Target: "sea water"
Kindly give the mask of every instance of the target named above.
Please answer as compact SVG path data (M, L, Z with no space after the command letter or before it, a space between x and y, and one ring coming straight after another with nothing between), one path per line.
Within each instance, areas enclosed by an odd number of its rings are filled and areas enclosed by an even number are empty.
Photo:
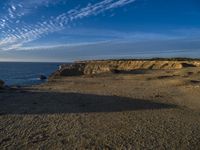
M17 62L0 62L0 80L1 80L5 81L6 85L11 86L27 86L37 84L39 84L46 81L43 80L40 80L40 75L43 75L47 77L55 71L61 63L43 63Z

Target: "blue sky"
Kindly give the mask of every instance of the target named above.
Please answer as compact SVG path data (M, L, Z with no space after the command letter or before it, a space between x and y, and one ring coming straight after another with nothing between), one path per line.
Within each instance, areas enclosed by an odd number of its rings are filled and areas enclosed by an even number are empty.
M0 4L0 61L70 61L86 59L119 58L139 58L162 57L200 57L200 0L80 0L3 0Z

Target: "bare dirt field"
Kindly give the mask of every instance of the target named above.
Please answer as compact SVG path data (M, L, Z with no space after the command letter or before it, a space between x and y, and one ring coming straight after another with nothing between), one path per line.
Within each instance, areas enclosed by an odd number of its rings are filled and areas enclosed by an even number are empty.
M197 150L200 149L200 68L191 67L191 68L172 70L140 70L129 72L125 72L118 74L104 74L96 76L66 77L62 77L41 85L15 90L0 90L0 149L82 149L178 149L182 150L187 149Z

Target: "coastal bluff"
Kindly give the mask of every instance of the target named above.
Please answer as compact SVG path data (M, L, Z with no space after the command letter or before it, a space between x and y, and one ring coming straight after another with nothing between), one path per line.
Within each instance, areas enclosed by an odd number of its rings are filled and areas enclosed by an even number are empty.
M59 67L59 69L54 72L48 79L52 79L63 76L72 76L91 75L95 75L105 73L114 73L127 72L137 70L162 70L167 69L165 70L176 69L180 69L188 67L200 67L200 60L176 60L172 59L166 60L167 59L163 59L159 60L99 60L83 61L79 61L69 64L64 64Z

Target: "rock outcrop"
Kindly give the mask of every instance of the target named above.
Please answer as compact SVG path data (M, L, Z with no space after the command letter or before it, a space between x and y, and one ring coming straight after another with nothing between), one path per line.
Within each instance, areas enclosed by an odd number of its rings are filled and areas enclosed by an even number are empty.
M2 89L3 88L5 83L4 82L3 80L0 80L0 89Z
M100 61L85 61L77 62L70 64L65 64L60 66L58 71L54 72L50 78L53 78L63 76L73 76L88 75L92 75L106 73L119 73L122 71L145 70L143 69L181 69L187 67L200 67L200 61L178 61L172 60L174 61L166 60L104 60Z

